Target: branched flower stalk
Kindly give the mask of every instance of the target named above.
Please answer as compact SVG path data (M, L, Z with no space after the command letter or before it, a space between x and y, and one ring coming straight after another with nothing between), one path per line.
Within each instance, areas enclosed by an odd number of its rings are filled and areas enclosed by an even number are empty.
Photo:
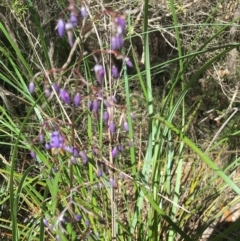
M69 217L76 222L85 219L85 226L90 227L91 221L91 217L101 219L101 215L95 212L89 211L86 207L75 202L75 197L77 194L75 187L76 180L74 180L74 166L78 166L82 163L87 166L92 166L95 170L101 184L107 185L104 179L108 175L108 187L111 193L112 233L112 238L116 238L117 233L116 226L116 208L115 195L116 177L114 171L114 166L119 154L124 151L124 146L118 143L119 135L116 130L121 127L124 133L130 131L126 117L125 119L127 108L123 105L119 105L116 96L112 94L108 87L110 83L114 85L114 81L120 78L120 70L115 61L119 61L131 68L133 65L130 58L121 54L124 42L124 33L126 26L125 16L107 8L89 21L86 27L81 26L81 19L89 17L87 5L83 2L78 7L74 1L69 1L69 6L60 13L56 28L59 37L63 38L67 35L67 40L71 48L76 50L75 34L81 29L81 36L84 36L94 23L103 16L109 17L112 27L110 31L112 36L109 39L109 43L105 43L107 49L93 49L86 51L82 49L78 57L75 65L68 67L68 63L61 68L53 68L44 72L36 73L29 84L29 91L33 96L38 88L42 88L49 103L55 98L60 107L65 113L66 120L59 117L48 120L41 126L38 136L32 141L32 146L38 145L43 143L46 150L50 152L55 162L49 177L53 179L57 172L61 172L61 167L58 168L58 157L67 156L67 164L69 168L69 193L66 198L67 204L63 210L43 217L43 223L51 234L56 236L56 240L61 240L61 235L67 234L65 226L69 222ZM109 147L109 152L106 152L102 144L98 145L89 140L90 146L83 145L75 136L78 136L76 120L79 107L84 111L90 114L91 124L95 123L98 127L102 125L107 132ZM83 62L87 60L91 55L96 63L93 67L93 82L88 80L83 70ZM74 77L74 91L64 81L64 75L69 74ZM115 113L116 108L121 113L120 126L116 125L118 117ZM111 61L107 63L105 57L103 60L100 56L108 56ZM43 76L42 84L36 83L40 76ZM36 154L32 149L31 156L36 159ZM110 165L104 166L105 159L109 161ZM96 138L99 133L97 132L93 134ZM81 123L81 125L89 125L89 123ZM66 133L66 128L72 131ZM64 161L61 165L67 165ZM65 19L67 13L69 18ZM108 81L109 75L112 79ZM57 79L53 78L57 75ZM71 118L67 117L71 114ZM80 44L83 49L82 43Z

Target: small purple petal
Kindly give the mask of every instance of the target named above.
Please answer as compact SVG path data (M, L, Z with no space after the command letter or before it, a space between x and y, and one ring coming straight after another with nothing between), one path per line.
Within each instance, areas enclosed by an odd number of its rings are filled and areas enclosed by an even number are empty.
M60 89L57 83L54 83L53 86L52 86L56 93L59 93Z
M44 140L44 138L42 134L39 134L39 138L38 136L40 142L42 143Z
M114 147L112 151L112 158L115 159L118 153L118 151L117 147Z
M65 103L69 105L70 103L70 99L69 95L67 91L63 89L60 89L60 94L59 94L62 101Z
M91 100L88 104L88 107L91 112L93 109L93 102Z
M30 153L31 156L34 160L36 157L36 153L32 150Z
M103 119L105 123L107 123L109 119L109 114L106 110L103 114Z
M115 125L113 121L112 120L109 124L109 129L111 134L113 134L115 131Z
M82 215L76 214L75 213L74 218L78 223L80 221L82 217L80 216Z
M50 97L51 93L50 89L48 88L47 87L44 91L46 97Z
M65 32L65 23L63 19L59 19L57 25L58 34L60 37L64 37L63 36Z
M126 65L131 68L133 67L133 65L131 61L127 56L125 59L125 61Z
M123 32L126 26L126 22L124 17L119 15L116 19L116 24L123 29L122 30Z
M94 69L96 77L97 80L100 85L102 84L102 81L104 77L104 69L102 65L96 64L94 67Z
M73 149L73 153L74 157L79 157L79 152L77 148L75 146Z
M114 65L113 64L111 71L112 69L112 73L113 77L117 79L119 76L118 70L116 66Z
M127 122L125 121L123 125L125 130L128 131L129 131L129 126Z
M34 82L30 82L29 85L29 91L31 95L33 93L35 89L35 85Z
M71 163L74 165L78 164L77 163L77 161L75 157L71 156Z
M117 36L113 36L111 39L111 49L114 50L118 50L122 48L123 46L123 39L122 35L115 35Z
M102 169L98 168L97 171L97 175L98 177L102 177L103 174Z
M119 145L118 148L119 151L122 152L124 151L124 149L123 145Z
M64 146L64 150L70 153L71 155L73 152L73 147L68 146Z
M51 149L51 145L48 143L46 143L45 146L46 149L49 150Z
M56 131L52 133L50 142L51 148L62 148L63 146L64 139L60 134L58 131Z
M98 112L99 104L97 100L94 100L93 103L93 110L94 112Z
M82 158L85 165L88 161L88 157L85 152L81 151L80 152L79 154Z
M112 188L116 187L115 186L115 182L113 178L110 178L109 182Z
M48 220L44 218L43 220L43 224L47 227L49 226Z
M78 107L80 103L81 99L81 97L79 93L76 93L74 97L74 103L75 107Z
M87 17L87 12L85 7L83 5L80 10L81 14L81 15L83 18Z
M76 27L77 25L77 17L75 13L71 13L70 16L70 22L71 22L73 27Z

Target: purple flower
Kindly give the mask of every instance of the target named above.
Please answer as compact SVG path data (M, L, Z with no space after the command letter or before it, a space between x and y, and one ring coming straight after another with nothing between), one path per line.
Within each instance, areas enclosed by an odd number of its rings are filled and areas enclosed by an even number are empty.
M111 134L113 134L115 131L115 125L113 121L112 120L109 124L109 129Z
M39 137L39 141L42 143L44 140L44 138L42 134L40 132Z
M106 110L103 114L103 119L105 123L107 123L109 119L109 114Z
M115 35L117 36L113 36L111 39L111 49L114 50L120 50L123 46L123 39L122 35Z
M65 23L63 19L59 19L57 25L58 34L60 37L64 37L63 36L65 32Z
M133 67L133 65L131 61L127 56L125 59L124 59L127 66L131 68Z
M126 22L124 17L119 15L116 19L116 24L119 25L117 26L121 28L122 32L123 32L126 26Z
M48 143L46 143L45 146L46 149L49 150L51 149L51 145Z
M56 93L59 93L60 89L57 83L54 83L52 86Z
M79 93L76 93L74 97L74 103L75 107L78 107L80 103L81 99L81 97Z
M116 66L114 65L113 64L111 71L112 69L112 74L115 79L117 79L119 76L118 70Z
M114 188L115 186L115 182L113 178L110 178L109 182L111 187Z
M82 217L80 216L82 215L76 214L75 213L74 218L78 223L80 221Z
M98 100L94 100L93 103L93 110L94 112L98 112L99 105Z
M81 151L80 152L79 154L82 158L85 165L88 161L88 157L85 152Z
M93 102L91 100L88 104L88 107L91 112L93 109Z
M52 133L50 143L51 148L61 148L63 147L64 139L62 135L57 131L56 131Z
M70 99L69 95L67 91L63 89L60 89L60 97L63 102L69 105L70 103Z
M30 154L33 159L37 158L36 157L36 154L32 149L30 153Z
M51 93L50 89L48 88L47 87L44 91L46 97L50 97Z
M71 155L73 152L73 147L67 146L68 145L64 146L64 150L70 153Z
M118 151L117 147L114 147L112 151L112 158L115 159L118 153Z
M123 152L124 148L123 145L119 145L118 148L119 151L122 152Z
M127 122L125 121L123 125L125 130L128 132L129 130L129 126Z
M87 17L87 14L86 7L82 6L80 10L81 15L83 18Z
M35 85L34 82L30 82L29 85L29 91L31 95L33 93L35 89Z
M94 67L94 69L96 77L97 80L100 85L102 84L102 81L104 77L104 69L102 65L96 64Z
M71 22L73 27L76 27L77 25L77 17L75 13L73 11L70 15L70 22Z
M71 156L71 163L74 165L78 164L77 163L77 161L75 157Z
M44 218L43 219L43 223L47 228L49 225L48 220Z
M79 152L77 148L75 147L73 147L73 153L74 157L79 157Z
M98 168L97 171L97 175L98 177L102 177L103 174L102 169Z

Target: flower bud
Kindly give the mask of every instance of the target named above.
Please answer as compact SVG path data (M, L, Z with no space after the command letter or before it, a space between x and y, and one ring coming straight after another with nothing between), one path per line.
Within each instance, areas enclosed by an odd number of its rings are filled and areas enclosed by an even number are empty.
M123 39L122 35L115 35L117 36L113 36L111 39L111 49L114 50L118 50L122 48L123 46Z
M33 93L35 89L35 85L34 82L30 82L29 85L29 91L31 95Z
M115 159L118 153L118 151L117 147L114 147L112 151L112 158Z
M70 21L73 27L76 27L77 25L77 17L75 13L73 11L70 15Z
M63 36L65 32L65 23L63 19L59 19L57 24L57 28L58 34L60 37L64 37Z
M44 91L46 97L50 97L51 93L50 89L48 88L47 87Z
M94 100L93 103L93 110L94 112L98 112L99 105L98 100Z
M57 83L54 83L52 86L56 93L59 93L60 89Z
M115 186L115 182L113 178L110 178L109 182L111 187L114 188Z
M113 134L115 131L115 125L113 121L112 120L109 124L109 129L111 134Z
M102 177L103 174L102 169L98 168L97 171L97 175L98 177Z
M36 157L36 154L32 149L30 153L30 154L33 159L37 158Z
M102 81L104 77L104 69L102 65L96 64L94 67L94 69L97 81L101 86L102 82Z
M111 71L112 69L112 74L115 79L117 79L119 76L118 70L116 66L114 65L113 64Z
M88 157L85 152L81 151L80 152L79 154L82 158L85 165L88 161Z
M81 15L83 18L87 17L87 14L86 7L82 6L80 10Z
M124 59L127 66L131 68L133 67L133 65L131 61L127 56L125 59Z
M123 125L125 130L128 132L129 130L129 126L127 122L125 121Z
M91 100L88 104L88 107L91 112L93 109L93 102Z
M81 99L81 98L79 93L76 93L74 97L74 103L75 107L78 107L80 103Z
M106 110L103 114L103 119L105 123L107 123L109 119L109 114Z
M80 221L82 217L80 216L82 215L76 214L75 213L74 218L78 223Z
M69 95L67 91L63 89L60 89L60 97L63 102L69 105L70 103L70 99Z
M122 32L123 32L126 26L126 22L124 17L119 15L120 16L117 16L115 20L118 27L119 26L121 28Z
M44 218L43 219L43 223L47 228L49 225L48 220Z

